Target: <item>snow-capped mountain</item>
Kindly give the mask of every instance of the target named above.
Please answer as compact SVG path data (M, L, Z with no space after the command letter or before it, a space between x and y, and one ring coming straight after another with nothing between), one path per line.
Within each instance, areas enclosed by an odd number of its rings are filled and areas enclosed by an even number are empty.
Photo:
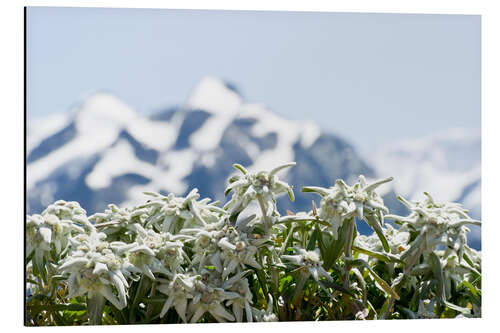
M477 219L481 219L481 137L480 130L475 130L455 128L441 132L422 138L394 143L381 148L371 157L372 164L378 173L389 174L395 178L392 184L394 192L412 200L420 199L425 191L429 192L437 201L450 201L462 203L472 217ZM471 227L472 231L470 237L474 245L480 241L480 228Z
M279 202L280 209L310 210L313 195L300 193L300 188L305 185L331 186L337 177L352 181L360 174L374 178L374 172L356 153L353 147L343 139L323 132L313 123L291 121L274 114L261 105L246 103L232 87L214 78L205 78L197 85L184 105L146 117L138 113L116 97L107 93L100 93L87 97L70 113L52 116L43 120L28 120L27 144L27 201L29 214L38 213L56 199L76 200L90 213L104 210L107 204L132 205L144 201L143 191L172 192L179 195L186 194L195 185L202 195L225 201L223 194L227 179L234 171L232 163L239 163L252 170L264 170L289 161L297 161L297 166L279 174L296 187L296 201L292 206L286 197Z
M201 195L225 202L223 194L228 177L235 172L232 163L239 163L252 170L264 170L289 161L296 161L297 165L279 174L295 188L296 200L292 205L285 194L277 204L283 214L287 208L295 211L311 209L311 200L318 200L316 196L300 192L301 186L310 185L329 187L340 177L352 184L361 173L369 178L394 176L393 187L383 186L385 204L396 214L406 214L406 209L396 199L396 193L415 200L425 190L440 200L458 201L471 210L472 217L480 218L480 133L461 130L453 130L422 139L389 145L372 156L371 168L356 152L353 146L338 136L323 132L315 123L291 121L272 113L263 105L247 103L232 86L213 78L203 78L183 105L160 112L148 117L138 113L114 95L102 92L86 97L70 112L52 115L41 119L27 119L27 196L28 214L39 213L49 204L58 199L78 201L90 214L104 210L109 202L124 206L134 205L145 201L144 190L183 195L196 186ZM480 247L480 229L473 229L471 245ZM369 228L362 222L358 228L363 234Z

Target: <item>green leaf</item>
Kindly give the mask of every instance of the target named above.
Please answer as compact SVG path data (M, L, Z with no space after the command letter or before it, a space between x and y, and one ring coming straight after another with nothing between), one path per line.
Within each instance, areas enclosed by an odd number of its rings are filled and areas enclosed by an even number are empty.
M241 165L237 163L236 163L232 165L234 166L233 167L238 170L243 174L246 175L248 172L248 170L244 167Z
M149 304L152 303L156 304L159 303L165 303L168 299L168 298L161 296L155 296L150 298L144 299L143 298L143 303Z
M411 243L409 248L400 255L401 260L406 262L406 259L412 254L417 252L422 244L425 238L425 234L419 234ZM417 257L417 261L418 263L418 259Z
M434 252L429 253L429 263L431 266L436 284L437 290L437 296L440 301L444 303L447 299L446 294L446 290L445 283L444 274L441 262L440 260Z
M269 172L269 177L271 177L278 172L286 168L288 168L296 165L296 162L291 162L279 166L273 169Z
M387 241L385 237L381 226L378 221L376 221L374 217L369 215L367 215L366 217L365 215L365 220L371 228L375 231L383 246L385 252L390 252L390 249Z
M240 176L239 175L235 175L233 176L228 179L228 183L230 184L240 179Z
M321 280L318 281L318 282L326 288L326 287L331 288L335 290L337 290L349 295L352 297L356 297L355 296L349 289L345 288L341 285L335 283L325 279Z
M58 312L53 312L52 314L55 322L57 326L66 326L69 324L65 321L64 316L61 316Z
M370 274L380 286L384 291L393 296L396 300L400 299L399 295L390 287L388 283L375 273L367 262L361 259L356 259L352 260L348 260L348 265L353 266L362 266L366 268Z
M310 236L308 243L306 247L306 250L310 251L315 249L316 247L317 233L313 231L311 234L311 238Z
M329 242L325 243L326 247L326 253L324 257L322 256L325 264L324 266L327 270L332 267L335 262L341 255L347 245L348 238L353 236L349 234L350 228L350 223L343 223L343 225L339 228L338 233L338 239L336 240L331 236L325 233L324 236L327 236L328 241Z
M356 252L365 254L369 256L385 262L389 262L404 263L403 261L399 259L400 258L396 256L389 253L382 253L369 250L361 247L355 246L353 245L352 249Z
M27 278L26 281L32 284L34 284L38 285L39 283L40 282Z
M37 313L38 313L44 310L51 312L58 311L78 311L87 310L87 306L84 304L73 304L69 303L71 304L50 304L32 305L28 305L28 309Z
M474 296L479 297L481 294L481 290L480 290L471 284L466 280L463 280L461 283L461 285L465 286Z
M426 263L422 263L422 264L415 265L411 270L410 274L413 275L422 275L427 273L431 271L432 269L431 265L430 265Z
M447 301L443 301L443 304L447 307L454 310L459 312L463 314L469 314L471 313L470 309L462 307L459 306L454 304Z
M320 187L308 186L306 187L302 187L301 191L307 193L316 193L322 196L326 196L328 194L328 190L324 188Z

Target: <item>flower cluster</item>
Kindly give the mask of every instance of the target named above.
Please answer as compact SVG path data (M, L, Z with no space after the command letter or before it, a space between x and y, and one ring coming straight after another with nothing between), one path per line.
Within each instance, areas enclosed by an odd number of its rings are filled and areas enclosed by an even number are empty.
M328 188L314 187L306 187L302 190L309 192L316 192L322 196L319 212L319 217L330 224L328 230L332 232L334 238L338 239L338 231L344 222L356 218L364 220L376 231L380 229L379 225L383 224L384 219L383 215L388 213L388 208L384 206L383 200L374 190L379 186L385 183L392 181L392 177L384 179L367 184L365 177L361 175L358 182L352 186L348 186L343 180L338 179L333 187Z
M408 249L408 245L410 238L410 234L405 227L398 229L394 228L391 224L386 224L386 226L382 228L385 237L389 245L390 254L398 255ZM378 236L375 233L370 235L360 235L354 240L354 244L359 246L370 250L376 252L384 252L383 246Z
M393 215L387 215L386 218L397 221L412 230L417 232L419 236L412 243L423 249L423 254L428 254L432 252L440 246L445 247L444 257L455 255L461 261L467 248L467 239L466 235L470 230L465 226L469 224L476 225L481 225L480 221L473 220L462 207L459 203L444 203L436 202L431 195L425 192L425 199L421 201L410 202L401 197L398 199L411 211L408 216L404 217Z
M393 309L394 302L410 318L431 317L447 308L467 316L480 316L481 254L466 245L467 224L476 224L459 205L437 203L428 195L425 201L411 203L401 199L411 211L408 217L391 216L376 188L393 178L368 183L362 175L353 187L338 179L331 188L305 187L303 191L321 194L320 205L309 212L287 212L288 216L281 216L276 206L277 196L287 193L290 199L295 200L292 187L277 177L277 173L296 164L288 162L269 171L251 172L235 163L240 174L230 178L225 193L232 196L223 207L207 198L202 200L196 188L183 197L146 192L147 202L133 207L119 207L111 203L105 211L90 216L75 202L56 201L41 213L27 217L26 230L27 242L28 312L31 325L42 325L55 322L59 325L71 325L81 319L83 309L89 324L122 324L137 323L305 320L360 319L397 316ZM358 235L355 220L366 221L375 232L371 235ZM384 224L384 217L403 225L399 228ZM406 295L413 294L409 302L398 297L400 292ZM373 304L387 304L382 314ZM260 208L258 213L249 213L252 204ZM411 275L411 284L400 283ZM472 301L472 310L465 308Z
M48 261L57 261L59 256L65 253L67 249L69 237L73 234L83 232L82 226L86 221L86 212L81 208L77 202L67 202L60 200L47 207L41 214L37 214L27 217L26 228L26 243L27 245L26 254L28 258L32 258L33 265L38 272L45 274L46 270L45 266ZM55 253L57 257L53 257L52 253Z
M69 298L84 295L91 299L104 297L109 301L118 309L123 309L127 304L127 292L128 284L125 276L130 274L133 268L123 257L124 252L131 247L122 242L117 242L107 243L105 234L97 231L93 225L89 224L87 233L82 233L69 239L72 244L72 253L62 261L59 267L60 273L69 275L67 280L69 288Z

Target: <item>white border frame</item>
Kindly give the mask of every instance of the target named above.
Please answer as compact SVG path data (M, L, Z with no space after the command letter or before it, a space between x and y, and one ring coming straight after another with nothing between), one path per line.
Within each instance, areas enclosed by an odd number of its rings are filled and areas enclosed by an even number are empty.
M24 158L23 153L24 131L24 42L23 38L24 22L23 6L30 6L153 8L256 10L349 12L358 13L422 13L445 14L477 14L482 16L482 179L482 215L485 225L482 229L483 267L483 319L445 320L339 322L246 324L152 325L144 326L146 330L202 331L227 332L237 330L310 329L323 331L345 329L377 331L417 331L428 330L467 331L480 330L494 324L499 294L496 275L500 272L498 266L499 242L492 237L500 234L499 222L494 219L495 200L499 189L498 165L498 121L500 86L499 78L500 46L499 40L500 22L499 5L493 0L429 0L411 1L391 0L353 0L345 2L312 0L276 0L272 1L258 0L231 1L227 0L141 0L55 0L51 1L37 0L2 0L0 7L0 40L2 44L0 67L0 100L3 119L1 123L2 163L1 182L2 186L1 199L3 215L2 246L1 300L0 307L3 327L27 330L23 325L23 264L22 252L23 236L24 193L23 182ZM143 328L135 326L91 327L97 330L128 331ZM86 330L90 328L78 327L71 329Z

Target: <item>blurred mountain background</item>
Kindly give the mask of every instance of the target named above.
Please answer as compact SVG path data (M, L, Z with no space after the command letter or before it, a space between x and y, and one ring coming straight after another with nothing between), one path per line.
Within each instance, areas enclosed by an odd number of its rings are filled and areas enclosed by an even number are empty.
M298 165L279 175L294 186L297 199L292 205L285 195L279 202L280 212L311 209L311 200L319 200L313 195L299 192L303 185L331 186L338 177L353 184L360 173L371 179L394 175L394 181L381 187L385 203L394 213L405 214L406 210L396 199L397 195L417 200L428 190L436 199L462 202L474 218L481 218L481 15L465 15L201 10L118 8L48 7L37 6L26 8L27 209L29 214L40 212L46 205L57 199L80 201L89 214L105 209L107 204L132 205L145 199L141 191L184 194L197 185L202 195L225 201L223 194L226 179L235 171L230 165L238 162L253 170L266 169L283 162L296 161ZM480 229L476 227L469 236L472 247L480 248ZM368 228L361 222L359 232L368 232Z
M461 202L469 211L472 217L481 219L481 142L480 131L454 128L416 139L390 143L368 154L362 154L346 139L332 131L322 131L320 124L287 119L272 112L263 105L246 102L234 85L212 77L205 77L196 85L183 105L165 109L147 116L136 111L110 92L99 92L83 98L71 111L27 120L27 214L40 213L47 205L58 199L78 201L89 214L104 210L110 202L124 207L144 202L143 190L186 195L194 186L199 189L201 196L225 201L223 194L227 179L235 172L232 163L239 163L252 170L265 170L285 162L296 161L297 165L280 175L295 188L296 201L291 204L287 196L281 197L278 203L279 210L306 211L311 210L311 200L319 200L314 195L301 193L301 187L307 185L330 187L339 177L353 184L361 173L370 179L391 176L395 178L391 184L381 188L385 203L394 214L406 214L406 209L396 199L397 194L409 199L419 199L424 191L430 192L437 200ZM480 230L473 227L468 242L475 248L481 248ZM362 223L358 225L362 234L370 230Z

